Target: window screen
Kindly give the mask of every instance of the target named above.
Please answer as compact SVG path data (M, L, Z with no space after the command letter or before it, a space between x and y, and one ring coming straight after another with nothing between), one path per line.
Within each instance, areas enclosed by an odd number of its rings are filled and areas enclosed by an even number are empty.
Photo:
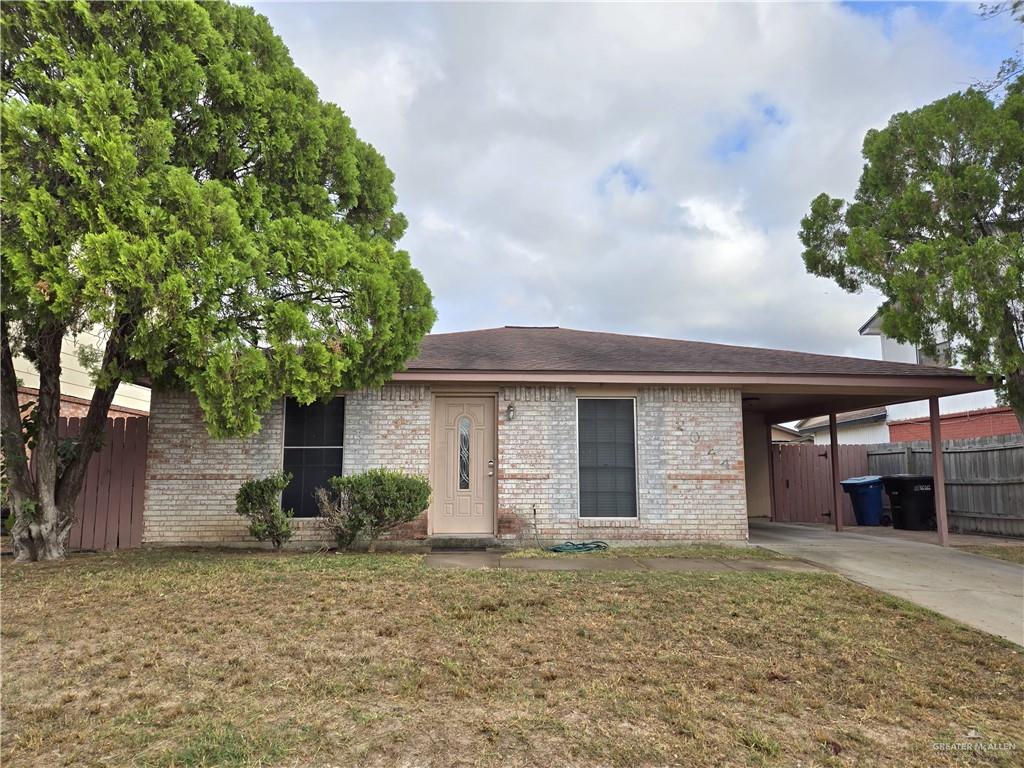
M634 404L633 399L578 399L578 410L580 517L636 517L636 486Z
M282 506L286 509L293 509L296 517L313 517L318 515L314 492L317 487L326 487L329 478L342 473L342 464L344 424L344 398L339 397L325 403L315 402L309 405L301 405L293 399L286 400L284 452L283 470L292 474L292 481L282 494Z

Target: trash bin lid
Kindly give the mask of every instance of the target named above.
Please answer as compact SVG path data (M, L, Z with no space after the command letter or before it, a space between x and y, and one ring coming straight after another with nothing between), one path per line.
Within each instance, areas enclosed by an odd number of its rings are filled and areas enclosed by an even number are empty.
M880 482L882 478L876 475L870 475L866 476L854 477L840 481L841 485L866 485Z

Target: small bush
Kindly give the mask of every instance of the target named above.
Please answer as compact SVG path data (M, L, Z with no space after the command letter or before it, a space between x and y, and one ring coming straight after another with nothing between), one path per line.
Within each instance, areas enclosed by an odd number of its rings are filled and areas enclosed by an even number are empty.
M318 488L316 495L319 511L325 525L332 533L339 548L348 548L360 537L367 539L371 550L375 541L382 535L400 524L412 521L425 511L429 504L431 489L425 477L384 469L373 469L359 474L330 478L330 489Z
M287 487L293 477L288 473L278 473L268 477L244 482L240 487L236 495L236 512L250 521L249 532L259 541L271 541L275 549L280 549L291 537L291 521L294 511L282 509L280 499L282 491Z
M344 497L332 488L319 487L315 490L314 494L321 523L332 535L339 549L346 549L354 543L362 528L362 521L347 503Z

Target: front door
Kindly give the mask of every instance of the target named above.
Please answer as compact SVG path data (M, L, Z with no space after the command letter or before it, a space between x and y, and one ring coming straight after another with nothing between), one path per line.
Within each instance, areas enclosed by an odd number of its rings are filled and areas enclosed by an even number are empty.
M433 421L433 493L431 509L432 534L437 535L490 535L494 533L495 461L495 402L492 397L436 397Z

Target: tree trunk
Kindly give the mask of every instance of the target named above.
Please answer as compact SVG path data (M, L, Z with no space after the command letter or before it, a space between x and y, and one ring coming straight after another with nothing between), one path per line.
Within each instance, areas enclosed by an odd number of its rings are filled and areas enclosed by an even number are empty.
M34 468L34 493L19 496L15 508L15 521L12 527L12 542L17 562L29 561L61 559L65 556L67 539L72 524L70 505L58 506L56 499L56 490L60 469L58 462L60 404L61 348L65 329L57 323L49 323L38 330L35 364L39 374L39 391L34 413L35 417L34 445L32 449Z
M83 484L89 461L101 443L107 415L120 379L115 377L96 387L77 445L66 463L61 462L59 429L60 409L60 353L65 329L55 323L38 330L35 346L35 362L39 375L39 395L35 410L34 444L30 452L17 398L17 385L10 342L8 320L5 316L2 323L2 375L0 381L4 467L10 485L9 489L14 517L11 528L12 544L17 562L63 559L66 555L69 536L74 520L74 506ZM104 352L102 370L119 370L131 325L123 320L111 334Z
M2 443L3 471L14 506L17 507L17 499L29 499L34 496L34 484L29 465L21 416L21 407L18 401L17 378L13 364L7 319L3 317L0 326L0 439Z
M54 504L39 504L35 500L25 498L12 491L11 496L14 518L11 533L16 562L59 560L66 556L68 539L73 519L70 510L61 510Z
M1018 371L1008 375L1007 380L1006 391L1008 402L1013 409L1019 425L1022 432L1024 432L1024 371Z

